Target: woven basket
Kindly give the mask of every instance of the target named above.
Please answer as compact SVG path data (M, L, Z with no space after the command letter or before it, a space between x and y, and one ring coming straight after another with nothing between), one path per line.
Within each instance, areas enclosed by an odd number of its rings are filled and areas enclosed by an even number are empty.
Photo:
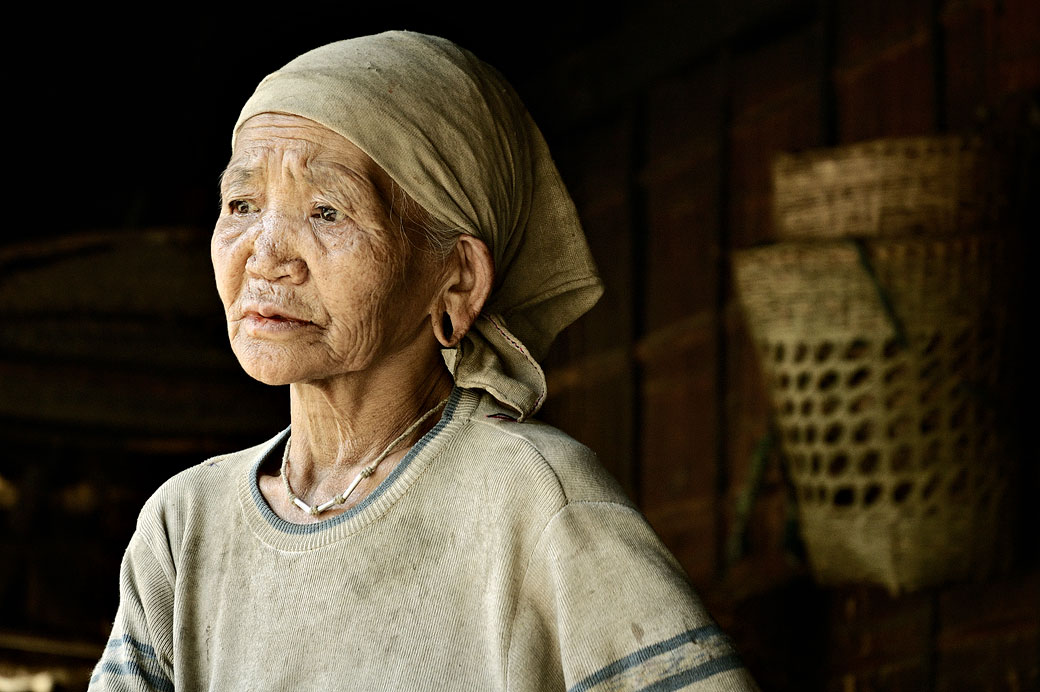
M979 143L956 137L919 137L875 140L831 149L820 149L798 154L780 154L773 160L774 216L778 237L784 239L872 237L912 233L949 233L977 228L985 203L985 177Z
M785 460L798 494L801 525L813 571L820 583L873 582L897 593L951 580L984 576L1004 561L1009 460L1000 437L991 395L998 390L1001 354L1007 322L1004 277L993 269L1002 265L1003 246L998 239L972 236L790 243L735 253L736 284L771 387Z

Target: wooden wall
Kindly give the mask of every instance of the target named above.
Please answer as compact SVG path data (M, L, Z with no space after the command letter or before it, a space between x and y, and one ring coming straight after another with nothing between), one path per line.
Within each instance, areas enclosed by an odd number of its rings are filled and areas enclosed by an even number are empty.
M692 12L654 4L614 33L577 47L553 68L533 109L565 114L549 132L550 144L575 197L608 289L603 301L556 345L547 365L551 390L544 416L591 446L637 498L653 525L682 562L767 689L890 690L1020 690L1038 685L1039 576L1034 539L1023 542L1018 570L989 584L958 585L895 599L874 588L819 589L789 554L787 496L776 459L770 460L762 493L753 506L748 555L727 565L726 545L733 528L737 497L747 485L753 452L768 430L771 406L730 283L729 264L732 251L772 240L769 164L774 153L883 137L951 132L984 132L1036 141L1037 89L1040 85L1040 4L1023 0L836 2L740 2L695 21ZM1036 189L1014 195L1010 234L1036 225ZM606 80L596 66L612 71Z

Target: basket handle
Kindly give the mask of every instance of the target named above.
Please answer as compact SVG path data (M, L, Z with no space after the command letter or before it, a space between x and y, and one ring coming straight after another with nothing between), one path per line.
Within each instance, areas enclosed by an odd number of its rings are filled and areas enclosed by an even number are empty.
M906 331L902 321L896 313L889 295L878 279L868 249L864 240L860 238L854 238L849 241L856 250L860 264L876 290L882 308L894 332L894 340L900 347L907 348L909 344Z

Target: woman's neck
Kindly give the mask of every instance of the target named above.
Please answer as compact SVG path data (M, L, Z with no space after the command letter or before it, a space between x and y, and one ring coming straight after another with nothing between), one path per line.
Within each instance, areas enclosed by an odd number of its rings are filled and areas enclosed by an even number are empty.
M320 381L303 382L290 385L291 433L285 479L277 467L261 469L258 480L260 491L276 514L286 520L304 523L323 520L347 510L359 502L383 481L416 442L435 425L439 417L433 414L399 441L395 441L425 414L439 405L452 391L453 381L438 350L407 349L360 372L348 373ZM317 506L343 493L366 466L380 459L372 474L364 476L344 502L316 516L302 511L295 503L294 496L311 506ZM395 449L386 450L392 442Z
M315 480L330 474L335 475L372 461L398 436L421 416L444 399L452 390L452 380L438 352L436 361L403 368L390 364L386 367L341 376L329 381L292 384L290 388L292 439L290 462L298 473L313 475ZM432 418L399 444L402 448L410 446L436 423L437 417Z

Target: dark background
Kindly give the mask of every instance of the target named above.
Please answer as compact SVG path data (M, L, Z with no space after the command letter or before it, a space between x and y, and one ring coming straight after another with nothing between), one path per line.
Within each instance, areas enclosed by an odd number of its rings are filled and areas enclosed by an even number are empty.
M1040 587L1032 504L1012 530L1018 549L1011 569L983 583L956 584L895 598L871 587L820 588L789 552L784 484L774 458L751 516L747 554L733 564L725 558L737 497L747 483L752 451L769 426L770 403L729 280L730 253L772 239L769 163L774 153L893 136L978 132L1002 143L1011 163L1002 231L1014 237L1036 227L1036 162L1040 73L1040 4L1032 0L741 0L732 2L633 2L613 11L598 3L535 3L507 6L400 3L372 8L301 6L298 11L140 11L136 14L31 10L28 18L9 22L5 57L5 220L0 235L0 674L49 669L63 686L76 690L101 650L116 606L118 562L142 502L165 478L211 454L256 443L287 425L286 391L259 386L240 373L226 345L222 315L208 266L207 238L217 211L217 178L226 161L237 111L261 78L303 51L334 40L398 27L438 34L458 42L500 69L513 82L540 124L580 211L608 289L600 304L560 339L546 363L551 395L543 416L596 449L678 557L766 690L1021 690L1037 688ZM1040 490L1031 452L1020 493L1033 501Z

